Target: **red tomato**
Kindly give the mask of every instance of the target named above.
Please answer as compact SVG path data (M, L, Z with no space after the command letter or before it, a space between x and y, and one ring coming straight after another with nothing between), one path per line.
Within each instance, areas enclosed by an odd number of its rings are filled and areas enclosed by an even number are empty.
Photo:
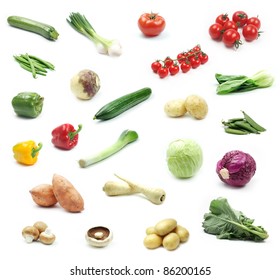
M169 71L171 75L176 75L179 71L180 69L178 65L177 64L173 64L169 67Z
M244 25L242 32L243 37L244 35L245 40L250 42L256 40L259 36L258 28L254 25L253 24L249 24L245 26Z
M180 66L181 70L183 73L187 73L191 68L191 67L190 63L186 62L182 62Z
M229 19L228 14L222 14L220 15L216 18L215 22L220 24L223 25L228 21L229 21Z
M186 57L186 53L182 52L184 53L180 53L177 55L177 59L180 64L185 61Z
M255 26L256 26L259 30L261 26L261 22L258 17L252 17L247 20L247 24L251 24Z
M245 12L241 11L237 11L233 14L232 18L232 22L233 20L237 25L239 27L244 27L242 26L246 25L248 19L248 15Z
M237 24L233 21L230 20L226 22L223 26L223 30L232 29L238 30L238 28Z
M227 47L233 47L238 48L241 43L242 45L242 42L240 40L240 33L237 31L233 29L227 29L223 34L222 40Z
M166 59L164 61L164 66L168 68L172 65L173 65L174 62L173 61L170 57L166 57Z
M189 59L189 60L192 68L194 69L200 66L201 64L201 62L198 56L194 56Z
M201 62L201 64L205 64L208 60L209 58L207 54L203 52L201 52L198 56Z
M212 24L209 28L209 35L210 35L212 39L216 40L220 40L222 37L222 33L223 27L222 25L218 23L216 23Z
M157 74L158 74L160 78L166 78L164 77L168 76L168 68L167 68L163 66L164 67L160 67L158 70Z
M157 73L159 68L163 65L158 61L156 61L151 64L151 69L152 67L153 72Z
M166 23L164 18L155 13L143 13L138 20L138 26L144 35L149 36L156 36L158 35L165 29Z
M195 45L197 46L193 47L191 51L194 52L200 52L201 51L201 47L199 45Z

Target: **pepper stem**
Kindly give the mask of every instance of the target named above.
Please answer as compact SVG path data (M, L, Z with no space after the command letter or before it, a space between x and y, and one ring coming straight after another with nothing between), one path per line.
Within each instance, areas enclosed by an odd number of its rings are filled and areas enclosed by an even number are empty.
M43 143L38 143L38 147L36 148L32 148L31 155L33 159L41 149L43 145L41 144Z
M78 126L78 129L72 132L69 132L68 135L70 139L70 140L74 140L72 139L81 131L82 127L82 126L80 123Z

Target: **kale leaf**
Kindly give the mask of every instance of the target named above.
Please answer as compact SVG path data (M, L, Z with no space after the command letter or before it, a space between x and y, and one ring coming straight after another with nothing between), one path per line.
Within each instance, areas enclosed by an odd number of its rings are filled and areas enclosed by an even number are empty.
M253 225L254 220L247 217L240 211L233 210L229 204L226 198L221 197L211 201L209 210L211 212L204 215L204 220L202 224L205 232L211 234L216 235L220 239L228 239L249 240L258 242L268 238L268 234L263 227Z

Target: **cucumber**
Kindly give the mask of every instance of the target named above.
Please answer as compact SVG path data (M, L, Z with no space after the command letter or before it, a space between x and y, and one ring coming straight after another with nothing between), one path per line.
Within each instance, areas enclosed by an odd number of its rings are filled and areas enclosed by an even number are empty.
M147 87L141 89L122 96L110 102L105 105L97 112L93 118L93 119L104 120L108 120L113 118L130 109L136 105L146 100L150 97L152 92L151 88Z
M9 16L7 19L8 23L12 26L23 30L32 32L42 36L48 39L53 41L57 39L59 35L55 28L50 25L33 20L28 18L17 16Z

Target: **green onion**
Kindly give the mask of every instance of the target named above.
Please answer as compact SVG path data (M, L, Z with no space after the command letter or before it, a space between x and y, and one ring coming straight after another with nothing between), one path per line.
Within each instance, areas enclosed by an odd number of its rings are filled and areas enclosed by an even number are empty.
M215 74L215 77L219 84L216 90L217 94L222 95L223 95L235 92L242 92L249 91L261 88L265 88L270 87L273 83L274 82L274 78L268 73L264 70L263 70L254 74L253 76L249 77L242 75L229 75Z
M69 17L69 19L66 19L67 21L72 27L74 29L78 32L85 36L93 42L94 42L99 53L105 54L109 54L111 56L117 56L121 55L122 51L122 49L120 43L116 40L108 40L104 38L97 34L95 30L91 24L84 15L82 15L79 13L71 13Z

